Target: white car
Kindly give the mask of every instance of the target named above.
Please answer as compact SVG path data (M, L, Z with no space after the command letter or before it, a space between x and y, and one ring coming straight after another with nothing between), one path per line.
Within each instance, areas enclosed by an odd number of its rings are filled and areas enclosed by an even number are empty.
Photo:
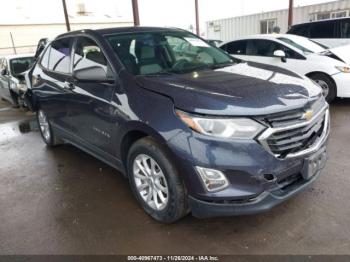
M330 103L335 97L350 97L350 45L329 49L304 37L286 34L274 34L270 35L260 35L237 39L237 40L223 44L220 48L237 58L247 61L255 62L277 66L290 70L302 75L309 77L321 87L325 96Z

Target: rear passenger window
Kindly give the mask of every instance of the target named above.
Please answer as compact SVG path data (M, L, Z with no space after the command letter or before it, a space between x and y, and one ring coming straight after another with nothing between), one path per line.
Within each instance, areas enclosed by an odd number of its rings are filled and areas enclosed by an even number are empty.
M58 72L63 73L70 73L70 58L71 44L72 38L63 38L65 39L60 39L55 41L51 44L49 60L48 67L49 70Z
M310 38L334 38L334 25L336 25L332 22L323 22L321 23L316 23L311 25L310 32Z
M230 54L244 55L246 54L246 50L247 42L245 41L235 41L237 42L232 42L227 44L226 47L226 51Z
M346 20L348 21L342 21L341 24L341 38L350 38L350 20Z

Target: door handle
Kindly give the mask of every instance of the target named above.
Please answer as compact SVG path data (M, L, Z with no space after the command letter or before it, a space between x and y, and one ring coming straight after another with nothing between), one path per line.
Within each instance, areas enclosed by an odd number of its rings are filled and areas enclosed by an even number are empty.
M69 90L74 90L75 87L73 83L66 81L65 80L63 88Z

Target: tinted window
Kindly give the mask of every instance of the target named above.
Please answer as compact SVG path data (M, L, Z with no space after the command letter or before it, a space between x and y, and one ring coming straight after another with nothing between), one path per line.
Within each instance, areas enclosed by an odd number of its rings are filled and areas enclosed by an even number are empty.
M310 38L334 38L334 29L335 23L331 22L323 22L321 23L317 23L311 24L310 33Z
M32 64L34 58L32 57L23 57L25 58L21 58L11 59L10 62L11 74L14 75L18 75L28 70Z
M247 41L235 41L237 42L232 42L227 44L225 50L229 53L231 54L244 55L246 54L246 51Z
M247 49L246 51L247 55L262 56L267 56L272 57L275 49L276 49L276 46L274 42L267 40L250 40L247 45Z
M350 20L344 20L346 21L342 21L341 24L341 37L344 38L350 38Z
M296 26L292 27L290 31L287 33L292 34L308 37L308 29L309 25L299 25L301 26Z
M65 39L60 39L55 41L51 44L49 61L48 65L48 69L54 71L64 73L69 73L70 71L70 58L71 44L72 38L63 38Z
M267 40L249 40L247 46L247 55L259 56L268 57L272 57L274 56L274 52L278 50L281 50L285 52L287 58L298 59L302 59L303 57L299 54L293 50L283 45L273 41Z
M92 68L97 67L101 68L105 71L106 75L112 76L111 69L108 63L106 58L101 49L96 43L95 41L89 38L85 37L80 37L77 41L74 54L73 70L76 71L84 69Z

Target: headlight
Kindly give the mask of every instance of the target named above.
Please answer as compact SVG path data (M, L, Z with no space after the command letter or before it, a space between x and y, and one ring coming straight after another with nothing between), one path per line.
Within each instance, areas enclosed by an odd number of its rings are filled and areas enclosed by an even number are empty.
M350 73L350 67L348 66L336 66L336 68L340 71L344 73Z
M216 118L200 117L191 115L177 110L176 113L179 118L187 125L196 132L210 136L222 138L243 139L252 139L256 137L265 127L259 123L251 119L247 118Z

